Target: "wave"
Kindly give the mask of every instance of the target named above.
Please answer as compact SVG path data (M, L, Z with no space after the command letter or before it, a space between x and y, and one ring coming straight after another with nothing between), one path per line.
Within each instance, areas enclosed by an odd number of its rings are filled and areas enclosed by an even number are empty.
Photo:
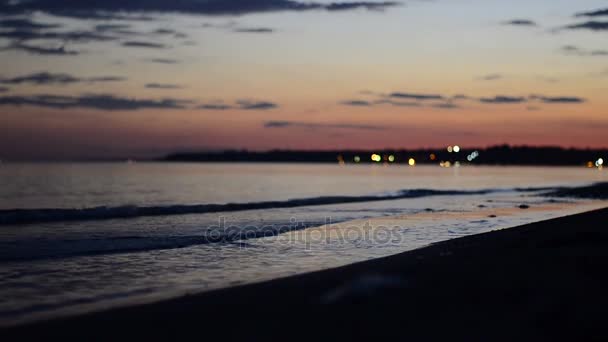
M259 227L251 226L232 226L221 229L214 230L195 235L134 236L122 236L84 239L64 240L41 240L31 239L16 245L11 242L0 242L0 262L29 261L47 259L63 258L79 256L90 256L129 253L181 248L210 244L235 244L243 249L250 246L243 241L274 236L281 234L323 225L327 222L310 221L297 223L287 222L267 225ZM0 275L0 282L7 280ZM340 223L340 219L331 223ZM3 277L11 278L11 274Z
M212 229L200 230L195 234L163 234L159 236L142 236L135 234L51 240L32 237L22 241L0 241L0 262L25 261L82 256L89 256L180 248L209 244L244 244L238 247L247 247L246 240L274 236L285 233L320 226L328 222L321 217L311 218L295 222L291 220L268 221L259 225L253 225L248 221L241 224L232 224L225 227L220 225ZM107 219L156 215L172 215L272 208L279 208L390 200L430 196L479 195L507 192L530 192L534 189L490 189L470 191L429 190L425 189L399 191L394 193L371 196L347 197L325 197L280 201L234 204L194 205L147 207L109 207L82 209L0 210L0 223L4 224L19 223ZM349 215L332 217L332 224L359 218L372 217L369 212L376 213L375 209L362 208L356 210L349 207L337 210L344 213L355 211L366 216ZM416 212L441 210L440 208L424 209L387 208L383 206L381 213L401 213L405 210ZM547 188L539 188L540 195L545 195Z
M388 194L356 196L331 196L284 200L286 201L270 201L243 203L211 204L181 205L151 206L124 206L110 207L106 206L86 208L58 208L36 209L14 209L0 210L0 225L5 225L73 221L118 219L151 216L162 216L224 212L251 210L285 208L366 202L381 201L444 195L479 195L505 190L492 189L467 191L450 190L415 189L413 190L403 190Z
M374 195L352 196L329 196L295 199L280 201L269 201L241 203L180 205L150 206L140 206L130 205L111 207L105 206L86 208L56 208L34 209L6 209L0 210L0 226L5 225L58 222L68 221L104 220L113 219L132 218L150 216L163 216L243 211L250 210L288 208L366 202L393 200L434 196L465 195L482 195L492 193L516 191L517 192L533 192L569 189L556 187L541 187L537 188L490 189L472 190L446 190L424 189L401 190L396 192ZM607 183L594 185L590 188L594 189Z

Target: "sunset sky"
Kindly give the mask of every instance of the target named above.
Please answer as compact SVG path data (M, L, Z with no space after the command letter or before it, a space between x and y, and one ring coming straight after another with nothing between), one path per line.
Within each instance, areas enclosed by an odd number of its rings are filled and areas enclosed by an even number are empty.
M391 2L336 0L194 0L166 1L0 0L0 159L148 158L180 150L267 149L418 148L454 145L482 147L499 143L608 148L608 5L605 0L410 0Z

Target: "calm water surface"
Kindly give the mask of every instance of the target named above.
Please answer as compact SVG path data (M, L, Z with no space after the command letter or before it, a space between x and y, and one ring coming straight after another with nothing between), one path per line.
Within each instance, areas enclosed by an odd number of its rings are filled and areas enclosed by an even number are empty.
M339 195L365 195L405 189L473 189L557 186L567 184L581 184L605 180L605 172L580 168L484 167L441 168L436 166L400 166L364 165L288 164L207 164L185 163L181 164L159 163L73 163L41 164L0 164L0 209L27 208L77 208L101 206L195 204L241 202L253 202Z

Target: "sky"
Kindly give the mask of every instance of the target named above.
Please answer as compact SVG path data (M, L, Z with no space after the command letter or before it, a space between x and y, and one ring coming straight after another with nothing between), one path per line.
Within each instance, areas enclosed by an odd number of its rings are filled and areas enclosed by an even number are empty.
M608 148L608 2L595 0L410 0L399 1L301 0L188 0L174 1L0 0L0 160L42 160L157 157L175 151L213 151L218 150L427 148L451 145L482 147L500 144Z

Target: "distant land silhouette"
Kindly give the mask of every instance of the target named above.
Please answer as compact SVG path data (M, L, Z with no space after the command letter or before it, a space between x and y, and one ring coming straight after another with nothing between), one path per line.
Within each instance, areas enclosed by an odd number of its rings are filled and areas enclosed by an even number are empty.
M553 147L514 146L503 145L484 148L468 148L450 147L451 153L446 149L417 149L413 150L397 149L369 150L334 150L330 151L276 150L264 152L258 152L243 150L229 150L218 152L187 152L170 154L160 160L171 162L269 162L292 163L344 163L348 164L361 163L429 164L453 165L457 162L461 164L494 165L513 165L578 166L596 167L597 161L608 159L608 149L581 149Z

